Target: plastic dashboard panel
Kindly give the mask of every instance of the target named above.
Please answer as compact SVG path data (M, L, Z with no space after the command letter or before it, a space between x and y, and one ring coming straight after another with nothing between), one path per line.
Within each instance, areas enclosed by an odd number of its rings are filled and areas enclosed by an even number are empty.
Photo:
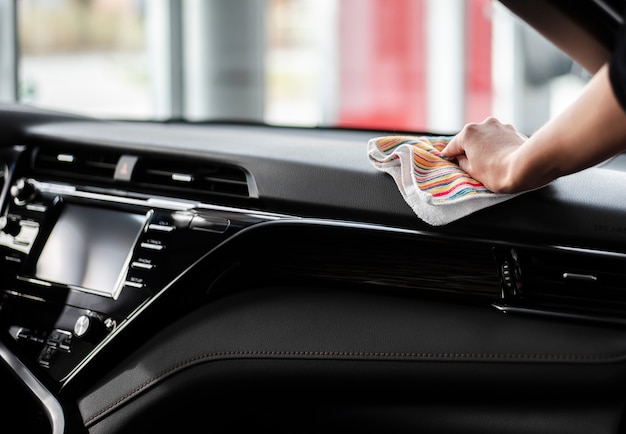
M624 400L619 393L626 379L623 297L619 283L608 288L615 303L594 305L593 311L578 308L597 302L598 286L564 282L556 285L528 277L576 274L624 281L626 190L615 187L626 182L626 174L610 164L560 179L548 186L436 229L419 221L402 199L392 179L372 168L366 156L367 139L387 132L294 129L232 124L195 125L105 122L4 107L0 128L6 131L5 163L13 161L12 145L27 153L34 147L64 143L89 149L110 149L128 155L149 152L166 157L225 163L243 168L255 179L256 197L206 199L206 204L174 196L169 199L189 210L219 216L235 223L226 233L207 242L187 231L182 245L197 237L190 261L168 277L138 310L123 310L129 320L75 372L55 375L25 357L25 363L66 407L66 415L76 415L94 433L156 428L171 422L178 428L257 426L287 431L307 419L304 431L326 426L426 430L433 432L620 432ZM116 208L149 209L149 194L123 185L80 186L79 194L62 189L76 180L40 179L46 194ZM582 296L570 304L546 303L545 286L578 291ZM10 185L33 174L28 161L6 167ZM506 269L524 284L525 294L507 276ZM555 270L538 268L555 257Z
M275 212L352 221L360 221L433 231L432 227L420 221L401 197L392 179L374 169L366 155L367 142L370 138L395 133L380 131L344 131L215 124L201 125L121 123L82 121L74 122L67 121L46 123L28 128L27 135L40 138L114 147L131 152L147 146L153 153L221 161L238 165L252 172L259 190L259 202L248 201L247 207L266 209ZM512 201L483 210L437 230L442 232L506 240L532 240L619 250L626 239L622 217L626 200L626 191L617 187L625 182L626 173L609 166L588 169L581 173L564 177L541 189L521 196Z

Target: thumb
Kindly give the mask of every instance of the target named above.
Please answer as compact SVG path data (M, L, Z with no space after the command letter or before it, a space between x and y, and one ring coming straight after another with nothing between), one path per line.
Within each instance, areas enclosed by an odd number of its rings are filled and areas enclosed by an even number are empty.
M451 140L450 140L446 146L441 150L441 154L446 157L455 157L464 154L464 150L461 144L461 139L460 141L457 135Z

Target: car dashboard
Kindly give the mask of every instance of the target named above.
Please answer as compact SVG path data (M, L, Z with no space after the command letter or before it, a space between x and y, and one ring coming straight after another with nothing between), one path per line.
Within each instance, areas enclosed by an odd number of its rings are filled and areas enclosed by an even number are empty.
M15 380L15 396L29 396L9 407L10 417L29 420L44 432L117 432L171 426L177 429L262 427L285 433L305 420L304 432L328 426L391 430L426 429L430 432L478 432L497 425L500 432L620 432L624 398L619 392L625 378L626 265L626 191L620 187L626 180L620 157L437 228L420 221L404 201L391 177L376 170L365 155L368 139L398 132L282 127L229 122L193 123L114 122L6 105L2 110L4 183L0 240L0 298L1 352L7 376Z

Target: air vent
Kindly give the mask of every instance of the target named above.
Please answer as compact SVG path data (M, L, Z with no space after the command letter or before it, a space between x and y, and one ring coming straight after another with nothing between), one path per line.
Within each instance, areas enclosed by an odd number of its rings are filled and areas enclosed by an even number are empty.
M93 148L78 149L72 148L53 147L49 148L39 148L34 156L33 165L34 172L57 176L61 176L65 178L78 178L82 180L103 180L112 182L119 157L119 153Z
M610 314L626 318L626 259L626 255L611 252L569 251L552 251L536 252L519 252L520 258L522 289L519 300L525 305L543 309L576 312L589 315Z
M181 160L150 158L139 158L133 174L133 183L142 186L155 187L180 192L191 192L197 194L206 194L245 197L251 197L251 191L246 171L238 166L211 162L185 161Z

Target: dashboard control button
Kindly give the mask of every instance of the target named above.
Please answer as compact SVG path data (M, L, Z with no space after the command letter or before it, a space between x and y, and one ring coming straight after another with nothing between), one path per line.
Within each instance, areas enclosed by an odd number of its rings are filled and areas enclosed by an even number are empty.
M17 245L18 246L23 246L27 247L30 246L30 240L16 237L16 238L13 239L13 244Z
M117 323L113 318L106 318L104 322L105 329L108 331L111 331L116 327Z
M19 234L22 228L21 223L20 225L21 220L18 216L10 215L8 216L0 216L0 230L8 235L15 237Z
M42 350L39 356L38 361L39 364L44 367L49 368L51 364L53 358L56 352L56 348L46 345Z
M34 204L27 204L26 207L27 210L41 213L45 213L48 209L47 205L32 203Z
M10 192L14 199L14 203L20 206L24 205L31 200L36 196L37 190L33 181L22 178L17 180L15 184L10 188Z
M70 351L71 337L71 333L63 330L56 329L51 332L48 336L46 343L49 346L68 352Z
M197 215L192 218L190 224L190 228L194 230L201 230L222 233L226 231L230 225L230 221L224 218L220 218L203 215Z
M158 224L149 224L148 226L148 230L150 230L162 232L171 232L175 230L175 227L170 225Z
M143 282L134 281L130 280L126 280L128 281L125 281L125 286L127 286L139 289L143 288L144 286Z
M140 260L136 261L131 262L131 267L137 269L151 270L156 267L155 266L155 265L149 262L144 262Z
M21 327L16 334L16 338L19 339L25 340L29 340L31 334L30 330L25 328Z
M156 251L160 251L165 249L164 245L153 242L142 242L140 245L142 248Z

